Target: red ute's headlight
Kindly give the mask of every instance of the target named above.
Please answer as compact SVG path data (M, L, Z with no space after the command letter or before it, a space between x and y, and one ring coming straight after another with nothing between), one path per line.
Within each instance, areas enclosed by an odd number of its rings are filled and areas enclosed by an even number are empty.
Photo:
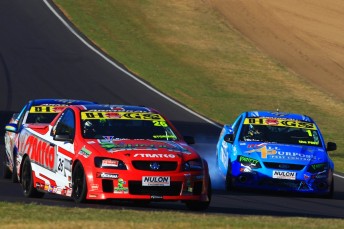
M124 162L120 160L110 158L96 157L94 159L95 166L98 168L116 169L121 170L127 170L127 168Z
M191 160L184 163L182 167L183 171L199 171L203 170L203 164L201 159L197 159L195 160Z

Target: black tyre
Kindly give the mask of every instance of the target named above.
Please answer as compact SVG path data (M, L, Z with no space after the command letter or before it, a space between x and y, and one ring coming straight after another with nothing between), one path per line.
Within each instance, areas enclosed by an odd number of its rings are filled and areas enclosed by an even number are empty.
M21 185L22 185L24 196L30 198L40 198L44 196L44 193L42 192L37 191L37 190L38 189L34 188L33 183L32 171L31 164L29 157L26 157L24 160L21 172L22 180Z
M225 185L226 191L230 191L234 190L234 188L232 178L232 165L230 161L228 163L228 168L225 181Z
M333 178L330 186L330 190L329 193L323 196L323 198L330 199L332 199L334 195L334 180Z
M77 162L73 170L72 177L72 196L75 202L77 203L81 203L86 201L87 190L86 179L85 173L83 167L81 163Z
M3 154L3 178L8 179L12 177L12 173L8 167L7 164L8 160L5 152L3 152L2 156Z
M17 169L16 160L17 162L16 158L15 153L13 153L13 164L11 178L13 183L18 183Z
M211 182L210 178L209 177L208 188L208 197L209 201L187 201L185 202L186 206L189 210L196 211L203 211L207 209L209 207L211 200L212 195Z

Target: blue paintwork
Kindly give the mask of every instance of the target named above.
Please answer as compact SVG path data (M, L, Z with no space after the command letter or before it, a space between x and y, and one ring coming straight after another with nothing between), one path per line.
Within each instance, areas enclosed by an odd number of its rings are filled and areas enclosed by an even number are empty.
M334 164L328 154L324 140L317 125L309 116L298 114L264 111L251 111L240 114L232 125L224 125L217 144L216 151L216 158L219 171L222 176L230 181L230 185L228 189L235 187L244 187L244 188L307 193L313 193L323 195L332 195L333 189L332 183L333 179ZM291 143L283 143L293 139L284 139L281 141L260 140L243 138L244 122L248 122L249 118L259 120L266 120L260 125L274 128L278 125L273 122L283 123L281 129L290 130L299 130L299 128L292 128L283 125L294 125L296 123L302 123L296 125L307 125L313 128L312 130L302 129L305 133L312 132L308 134L318 141L303 141L302 138ZM232 141L225 141L224 137L229 134L233 135ZM335 143L331 143L331 151L336 148ZM228 167L231 167L231 176L228 175ZM246 123L246 129L251 124Z

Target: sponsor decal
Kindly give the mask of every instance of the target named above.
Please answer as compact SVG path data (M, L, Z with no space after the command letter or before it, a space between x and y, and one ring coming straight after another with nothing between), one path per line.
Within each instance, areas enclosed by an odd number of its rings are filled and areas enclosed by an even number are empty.
M112 119L120 119L122 117L119 113L115 112L110 112L103 114L107 117L105 118Z
M90 150L86 149L86 148L84 145L83 147L79 152L78 154L84 156L86 158L88 158L92 153Z
M287 119L279 118L246 118L244 122L244 124L264 125L270 125L287 127L298 128L306 129L315 130L317 129L314 123L312 123L296 120Z
M143 176L142 179L142 186L170 186L170 177L168 176Z
M153 135L153 138L156 139L176 139L178 138L174 135Z
M100 166L105 167L118 167L119 163L119 161L111 159L103 159L102 161L102 165Z
M258 160L251 158L243 156L239 156L239 160L237 160L241 163L249 163L255 165L256 165L260 162Z
M320 142L318 141L309 141L299 140L298 142L301 144L315 145L319 145Z
M292 180L296 180L296 172L286 171L273 170L273 176L271 176L275 179L281 179Z
M120 179L119 177L117 186L114 187L114 193L117 194L127 194L128 192L128 187L124 186L126 185L126 181L124 181L121 177Z
M255 148L251 150L247 151L244 152L249 154L252 153L261 153L261 158L265 159L266 157L267 159L268 155L274 155L276 154L276 150L274 149L269 148L269 150L266 146L266 144L263 145L263 146L259 148ZM256 145L259 146L261 145Z
M252 150L245 151L244 153L249 153L247 154L255 153L259 153L261 154L261 158L265 159L268 158L273 159L292 160L309 161L313 160L317 160L317 157L311 154L307 154L303 153L286 151L282 151L277 147L273 148L269 146L266 146L266 142L262 144L249 144L247 148L252 148Z
M327 178L327 174L319 174L314 177L317 179L323 179Z
M122 107L112 106L110 106L111 109L118 112L119 111L124 111L126 110Z
M103 178L114 179L118 179L118 174L107 173L103 172L97 172L96 175L97 178Z
M176 155L174 154L134 154L134 158L138 157L145 158L167 158L169 159L176 158Z
M91 184L91 190L89 191L97 191L99 189L99 185L97 184Z
M163 196L157 195L151 195L150 199L158 200L163 199Z
M302 153L295 152L279 151L280 150L276 151L276 154L270 156L271 159L275 159L290 160L308 161L317 160L317 158L316 156Z
M159 114L148 113L138 112L126 112L106 111L85 111L81 113L81 118L82 120L91 119L114 119L135 120L149 120L154 121L152 120L159 121L165 121L161 115Z
M323 170L327 169L327 163L320 163L318 164L312 164L311 166L314 171L322 170L323 168Z
M29 112L32 113L58 113L63 112L61 111L67 107L67 105L55 104L57 105L47 105L33 106L31 107Z
M72 194L72 189L67 189L66 193L67 194L65 195L70 197Z
M30 158L31 161L44 167L50 170L54 170L55 162L56 158L55 149L53 146L51 146L49 142L45 141L42 139L37 138L31 135L22 135L20 140L20 144L19 148L23 154L28 154Z
M177 145L169 145L174 143L166 144L134 144L118 143L114 143L110 141L104 140L100 140L99 142L101 146L107 150L111 150L111 152L121 151L126 150L152 150L165 149L171 152L180 152L186 154L191 154L188 150L176 144Z
M268 118L267 120L266 118L266 124L269 125L278 125L279 123L277 119Z

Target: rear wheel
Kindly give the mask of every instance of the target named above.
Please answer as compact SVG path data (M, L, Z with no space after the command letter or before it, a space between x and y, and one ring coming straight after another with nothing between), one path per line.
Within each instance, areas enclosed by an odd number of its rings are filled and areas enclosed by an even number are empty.
M82 164L79 162L77 162L74 169L73 168L72 179L72 196L75 202L77 203L81 203L86 201L87 190L86 179L85 173Z
M202 211L206 210L209 206L211 201L212 192L211 185L211 181L209 177L208 187L207 188L208 197L208 201L189 201L185 202L186 206L189 210L196 211Z
M37 190L33 185L33 180L31 164L29 157L26 157L24 160L22 170L22 185L24 196L30 198L40 198L44 196L44 193L42 192L37 191Z
M7 161L8 163L8 159L5 152L3 152L3 178L8 179L12 177L12 173L9 168L7 164L8 164Z
M12 177L12 182L14 183L18 183L17 169L16 160L17 162L16 157L14 152L13 155L13 161L12 174L11 179Z

